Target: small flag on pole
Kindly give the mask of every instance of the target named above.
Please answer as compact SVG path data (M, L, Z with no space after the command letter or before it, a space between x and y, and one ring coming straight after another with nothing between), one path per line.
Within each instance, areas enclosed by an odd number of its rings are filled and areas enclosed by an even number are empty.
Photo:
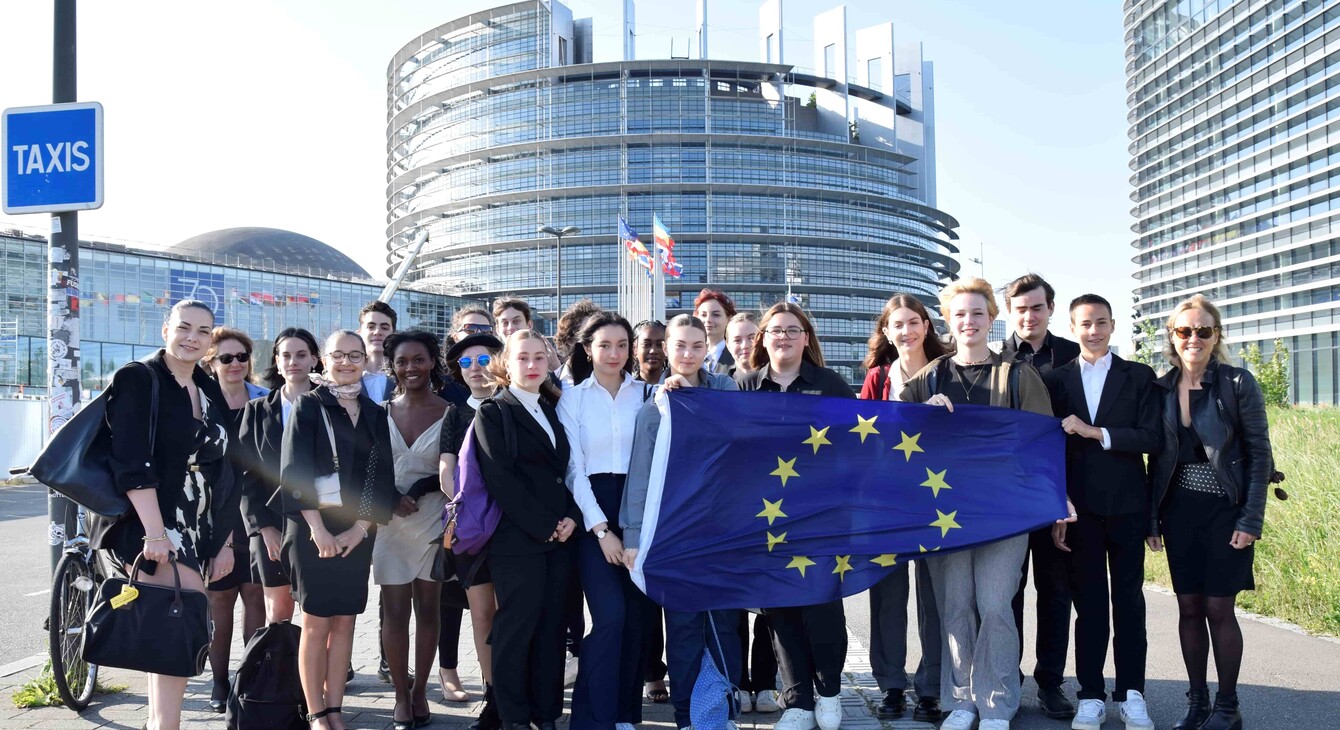
M661 263L662 271L673 278L682 277L683 269L675 260L673 251L675 243L669 232L659 218L660 216L653 214L654 240L658 258Z
M652 265L652 256L640 239L635 231L621 215L618 220L620 239L631 258L650 272Z

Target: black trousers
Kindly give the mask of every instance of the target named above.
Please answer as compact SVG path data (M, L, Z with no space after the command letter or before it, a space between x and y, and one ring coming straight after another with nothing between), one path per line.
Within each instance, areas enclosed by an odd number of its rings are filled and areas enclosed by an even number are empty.
M642 663L643 679L645 683L664 681L667 675L667 665L665 659L665 624L663 608L647 598L643 606L642 616L644 621L643 632L643 658Z
M544 553L520 556L503 556L491 553L488 559L498 604L491 635L495 700L502 720L510 723L553 722L561 717L563 709L564 637L564 601L573 569L573 557L570 545L565 544Z
M767 616L759 614L753 615L753 640L751 645L750 638L750 611L741 611L738 633L741 650L741 666L739 689L753 693L776 689L778 665L773 644L774 635Z
M765 613L774 632L774 642L782 683L781 699L784 707L813 711L815 707L815 695L830 697L839 695L847 650L847 635L843 602L837 601L810 606L766 609Z
M1143 594L1145 547L1144 540L1148 521L1145 514L1137 514L1105 517L1082 515L1067 528L1067 543L1072 549L1070 579L1076 612L1075 629L1076 674L1080 685L1078 699L1106 700L1103 672L1109 643L1109 603L1111 608L1111 623L1116 679L1114 701L1125 701L1128 689L1144 693L1147 648L1145 600Z
M1037 594L1036 662L1033 675L1039 687L1058 687L1064 682L1064 671L1069 643L1072 601L1069 578L1069 555L1057 549L1053 543L1050 526L1029 534L1029 550L1023 562L1019 587L1012 604L1019 640L1021 667L1023 660L1023 617L1024 598L1031 556L1033 571L1033 580Z

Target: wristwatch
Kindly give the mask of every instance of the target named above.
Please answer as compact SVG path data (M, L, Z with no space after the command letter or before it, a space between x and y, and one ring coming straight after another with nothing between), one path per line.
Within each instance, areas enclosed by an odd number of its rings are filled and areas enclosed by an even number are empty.
M594 532L594 533L598 540L603 540L609 533L608 529L602 529Z

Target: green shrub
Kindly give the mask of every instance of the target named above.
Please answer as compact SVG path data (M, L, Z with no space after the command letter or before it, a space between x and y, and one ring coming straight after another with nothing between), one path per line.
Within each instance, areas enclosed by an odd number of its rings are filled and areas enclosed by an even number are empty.
M1268 360L1264 358L1258 345L1253 343L1243 348L1240 355L1255 376L1262 391L1267 406L1289 407L1290 403L1289 394L1289 368L1290 352L1282 340L1276 339L1274 343L1274 351Z

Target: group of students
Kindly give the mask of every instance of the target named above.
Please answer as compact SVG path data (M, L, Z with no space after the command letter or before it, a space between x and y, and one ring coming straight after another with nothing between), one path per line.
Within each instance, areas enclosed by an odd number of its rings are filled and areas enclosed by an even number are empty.
M357 329L332 331L322 343L299 327L278 333L259 385L251 383L253 341L194 300L173 304L163 328L164 347L142 368L122 367L113 378L108 409L116 484L127 493L136 514L95 530L94 543L128 564L140 553L155 564L176 560L186 589L209 590L216 631L211 653L216 710L225 702L233 607L242 597L245 632L301 613L300 676L312 728L345 730L341 706L351 667L355 618L367 609L369 578L380 587L381 674L395 689L396 730L432 723L426 681L436 659L443 700L469 700L456 669L462 609L470 609L486 700L471 730L552 730L563 711L563 685L575 680L570 709L573 730L631 730L642 718L642 700L673 703L677 726L690 727L692 689L708 652L736 686L734 713L782 711L777 730L835 730L841 725L840 682L848 646L843 604L700 612L663 611L636 588L628 573L636 558L659 417L657 391L689 387L859 397L825 361L812 321L798 304L777 303L761 315L738 311L725 293L704 289L690 314L636 325L583 299L563 314L553 342L534 330L530 306L515 297L457 311L444 344L433 332L397 329L397 312L381 301L362 308ZM1099 729L1107 714L1103 665L1114 633L1115 699L1126 728L1153 728L1143 697L1145 669L1144 549L1166 550L1180 610L1179 632L1190 683L1188 712L1174 728L1241 728L1235 688L1243 641L1232 611L1237 591L1253 588L1251 543L1261 535L1266 491L1273 468L1262 396L1250 373L1230 364L1216 307L1199 295L1180 304L1167 322L1166 375L1111 353L1112 309L1099 295L1080 295L1068 308L1073 342L1047 331L1056 302L1051 285L1030 273L1003 290L1014 333L997 352L987 344L997 296L987 281L963 278L946 286L939 301L950 344L942 341L924 304L913 295L893 295L875 321L860 396L953 408L966 404L1022 409L1058 418L1065 433L1069 517L1037 532L900 564L870 591L872 669L884 696L878 716L940 722L945 730L1005 730L1020 706L1023 594L1030 557L1038 596L1036 677L1042 710L1081 729ZM445 506L456 492L456 463L469 448L501 517L484 551L441 559ZM148 729L179 728L186 677L150 676ZM906 670L910 573L915 572L920 660L908 703ZM1061 691L1073 604L1079 707ZM1205 677L1209 648L1215 652L1219 691L1211 705ZM162 383L158 414L148 414L151 376ZM147 580L170 583L170 571L158 570Z

